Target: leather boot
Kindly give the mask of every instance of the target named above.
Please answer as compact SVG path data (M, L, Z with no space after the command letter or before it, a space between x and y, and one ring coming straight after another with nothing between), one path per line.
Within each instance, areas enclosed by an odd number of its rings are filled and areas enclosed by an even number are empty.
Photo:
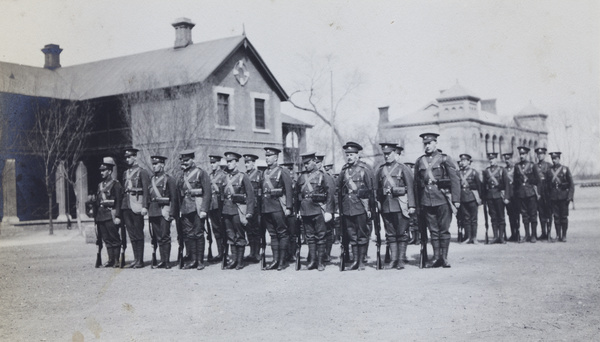
M164 246L164 257L165 269L171 269L170 262L171 244L169 243Z
M448 261L448 253L450 242L450 240L442 240L441 243L441 251L440 251L442 259L442 267L445 268L450 268L451 266Z
M231 249L230 247L231 252L230 259L231 261L226 265L226 269L235 269L237 265L238 261L238 250L239 250L236 245L231 245Z
M185 242L186 246L186 249L189 250L190 260L187 264L184 265L184 269L190 269L195 268L198 266L198 262L197 247L196 248L197 241L195 240L189 240Z
M466 224L463 223L464 234L463 239L462 241L457 241L462 244L467 244L472 243L471 234L471 229L470 225Z
M309 270L313 270L317 268L317 254L316 256L317 250L317 245L313 243L312 243L308 245L309 249L310 262L309 263L307 266L308 271Z
M416 231L409 231L410 236L410 240L409 240L408 244L416 244Z
M323 258L323 262L330 262L331 260L331 251L333 243L333 231L327 238L325 246L324 256Z
M352 247L351 245L352 253L354 256L354 261L352 265L350 266L350 270L357 270L359 266L359 259L358 257L359 251L358 245L353 245Z
M535 243L537 240L537 222L530 222L531 228L531 238L530 242L533 243Z
M433 254L434 252L432 259L427 263L426 268L436 268L441 267L443 263L440 254L440 240L431 240L431 244L433 249Z
M124 267L127 268L134 268L134 267L139 261L138 251L136 245L137 247L137 242L131 242L131 248L134 256L134 260L129 264L126 266Z
M157 265L156 268L165 268L166 265L165 260L165 250L166 246L159 246L160 261Z
M568 225L568 221L561 223L562 235L561 233L562 238L562 242L567 242L567 235Z
M558 220L555 220L554 224L555 226L556 237L556 241L562 242L562 231L560 223Z
M499 244L504 244L506 243L505 239L506 233L506 225L501 223L499 227Z
M545 221L541 221L540 224L541 231L541 235L539 239L541 241L547 240L547 222Z
M530 224L531 223L524 223L525 235L525 240L526 242L530 242L531 241Z
M358 266L358 270L360 271L365 269L366 260L366 256L368 248L368 244L364 244L366 245L360 245L358 249L358 253L360 257L359 259L358 257L359 262Z
M115 255L114 251L115 249L119 250L116 248L108 248L107 246L106 250L107 250L108 261L102 266L108 268L108 267L112 267L116 264L114 256Z
M473 244L478 244L477 235L477 226L476 224L472 224L470 227L470 240L471 240Z
M277 268L278 271L280 271L286 268L287 266L287 257L286 251L288 251L288 249L287 245L283 244L285 245L280 245L279 260L279 264Z
M398 249L398 243L394 242L390 242L388 246L389 246L390 252L390 256L391 262L389 266L389 269L393 269L397 267L398 265L399 260Z
M143 256L144 246L144 242L143 240L141 241L137 241L135 244L134 248L137 249L137 256L138 256L137 260L138 261L133 264L132 268L136 269L139 268L143 268L144 266Z
M318 270L320 271L324 271L325 267L324 262L326 257L327 245L323 245L323 244L317 246L317 252L318 266Z
M406 256L407 244L406 242L399 242L398 245L398 249L399 259L398 263L396 267L399 270L401 270L405 268L405 260Z
M119 261L121 248L119 247L115 247L113 251L114 255L113 258L115 261L114 265L112 266L115 268L120 268L120 263Z
M202 237L201 239L196 241L196 253L198 262L197 266L197 270L202 270L205 268L204 261L205 240L203 237Z
M243 262L244 261L251 263L257 263L259 262L258 253L258 244L255 238L251 241L249 241L249 246L250 248L249 255L243 258Z
M297 246L297 237L290 235L289 238L288 249L286 250L287 260L289 262L295 262L295 254Z
M421 232L419 230L415 230L417 231L414 231L415 237L416 235L415 243L413 244L417 245L420 245L421 243Z
M240 270L244 268L244 263L243 258L245 251L245 246L238 246L237 249L237 264L235 268L236 270Z
M211 262L217 262L222 260L223 254L223 248L220 240L216 241L217 249L218 254L208 261Z
M273 256L273 260L272 263L267 266L266 269L269 270L277 269L279 265L279 241L276 239L272 239L271 242L271 247Z

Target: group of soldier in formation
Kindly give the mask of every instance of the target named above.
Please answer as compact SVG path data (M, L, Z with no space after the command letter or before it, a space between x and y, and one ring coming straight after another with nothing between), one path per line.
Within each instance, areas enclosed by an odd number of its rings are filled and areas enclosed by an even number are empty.
M265 233L269 234L273 260L263 269L284 269L299 256L296 252L302 242L308 246L307 269L324 270L331 257L331 245L340 240L350 254L351 270L364 270L372 228L383 221L390 269L404 269L408 244L431 243L434 252L425 267L450 267L448 257L451 235L449 228L453 213L457 216L459 229L465 230L458 242L477 243L478 207L483 204L490 218L494 236L492 243L537 241L537 214L540 218L541 239L549 240L553 216L558 241L566 242L569 205L573 198L574 187L569 168L560 164L561 152L550 152L552 163L545 161L546 148L536 148L538 163L529 160L529 147L518 147L519 161L513 165L511 153L502 154L506 167L498 165L498 153L486 153L490 164L481 174L472 167L470 154L461 154L458 163L437 148L438 133L420 134L425 153L412 164L398 161L403 148L394 143L380 143L385 162L375 170L360 159L361 145L349 141L343 147L347 162L338 175L331 174L331 165L323 165L324 156L313 153L302 154L302 172L293 173L293 164L278 164L280 149L265 146L266 169L259 170L256 165L257 155L228 152L223 155L209 155L211 168L209 172L196 165L194 150L180 151L181 175L176 179L165 172L165 156L151 156L152 174L137 163L137 148L126 149L124 155L129 168L123 174L123 185L111 175L115 160L105 156L100 167L102 179L95 197L93 209L100 244L104 242L109 257L105 267L119 267L119 250L126 243L118 232L123 223L129 236L134 256L128 267L139 268L144 267L144 216L148 216L155 251L158 243L160 258L157 268L171 268L171 221L177 221L180 244L184 243L186 252L184 269L203 269L207 237L216 242L218 253L214 258L209 246L209 262L221 261L225 269L242 269L245 263L257 263L266 248ZM511 236L506 238L505 208L509 217ZM519 216L524 226L525 238L520 237ZM245 161L245 173L238 169L239 160ZM220 168L222 157L226 160L225 169ZM244 256L248 245L250 254Z

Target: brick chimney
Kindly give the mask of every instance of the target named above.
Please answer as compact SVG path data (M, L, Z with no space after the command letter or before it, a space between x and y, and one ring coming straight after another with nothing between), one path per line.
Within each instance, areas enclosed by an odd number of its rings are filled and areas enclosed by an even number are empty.
M41 50L45 55L45 63L44 68L54 70L61 67L60 62L60 54L63 50L58 45L54 44L48 44Z
M191 22L191 20L187 18L182 17L175 20L175 21L172 25L175 29L176 37L174 47L176 49L180 48L184 48L192 43L193 45L191 31L195 24Z
M379 125L389 123L389 116L388 109L389 111L389 106L384 106L386 107L379 107Z

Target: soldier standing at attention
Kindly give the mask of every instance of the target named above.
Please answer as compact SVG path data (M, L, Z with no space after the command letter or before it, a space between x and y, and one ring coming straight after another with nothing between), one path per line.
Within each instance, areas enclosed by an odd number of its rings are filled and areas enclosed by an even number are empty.
M410 214L409 226L409 230L411 235L411 238L408 244L413 244L418 245L421 243L419 234L420 236L419 228L417 222L417 216L415 211L414 213ZM411 172L411 176L413 177L413 185L414 183L414 168L415 164L411 162L407 162L403 164L405 165L409 168ZM413 186L413 191L414 189L414 184ZM416 207L416 203L415 201L415 205ZM416 197L415 200L416 202Z
M166 156L151 156L152 167L154 174L151 179L149 191L150 197L150 202L148 210L149 222L156 237L160 250L160 257L161 261L156 267L170 269L169 261L171 250L171 240L170 231L171 223L179 212L177 187L175 179L164 172Z
M327 229L326 224L332 220L333 216L333 189L326 173L317 167L315 153L307 153L300 156L306 171L301 174L296 185L294 197L298 198L296 211L299 219L301 217L306 233L306 238L309 249L309 256L310 262L306 268L312 270L316 268L322 272L325 268L324 263L327 251Z
M294 202L297 199L293 198L292 203L291 214L288 216L286 216L286 223L288 228L288 232L289 240L287 253L288 257L287 256L288 261L295 261L295 252L297 247L297 243L298 235L301 234L301 240L304 245L305 241L305 237L304 228L301 224L297 224L294 210L295 206L296 206ZM281 170L287 171L291 180L292 184L292 192L293 194L300 172L294 172L294 163L290 162L278 164L283 169Z
M192 150L185 150L180 152L180 161L183 173L179 178L177 182L177 187L179 194L181 226L184 237L185 247L190 257L190 261L184 265L184 269L189 269L196 268L200 270L204 269L204 250L205 246L204 227L207 216L210 206L212 196L210 178L204 170L194 164L195 152Z
M327 172L324 168L323 163L325 155L315 155L316 170L324 171L327 187L332 194L334 200L333 205L333 209L332 213L336 212L335 211L335 181L332 175ZM324 262L331 262L331 250L333 245L334 239L334 220L325 221L325 225L327 230L325 239L326 241L326 249L325 253Z
M112 179L112 172L115 165L114 160L110 157L104 157L99 169L101 174L102 181L98 184L98 188L96 198L96 213L94 219L106 247L109 261L102 266L106 267L119 267L118 261L121 244L118 225L121 223L121 210L122 188L118 180Z
M369 169L364 163L359 161L359 157L358 152L362 150L362 146L353 142L347 142L343 147L346 157L347 162L343 167L337 181L337 185L339 192L340 215L343 215L346 222L347 234L354 258L354 262L349 269L354 270L364 270L364 257L366 256L370 233L367 220L371 218L372 213L371 210L374 199L372 181L374 177Z
M226 152L225 157L227 162L226 173L226 183L222 192L223 200L222 214L228 239L228 242L231 246L232 261L227 265L227 269L234 269L239 270L244 267L243 258L245 247L247 243L245 232L245 228L254 213L255 201L254 191L250 181L246 173L239 172L237 165L239 160L242 156L234 152Z
M375 187L380 210L384 222L386 242L390 249L391 260L390 269L395 268L399 270L404 269L404 261L406 258L406 252L409 239L408 231L410 223L410 215L414 214L416 205L415 203L413 177L412 172L407 166L397 161L397 146L393 143L381 143L380 145L386 162L380 166L376 172L375 179Z
M290 232L287 225L286 217L292 216L292 203L293 199L292 182L289 171L278 165L278 157L281 150L273 147L264 147L267 167L263 174L262 188L262 206L261 211L263 223L270 236L273 258L273 262L267 266L267 270L283 270L286 266L289 241L290 237Z
M505 198L510 202L506 204L506 210L509 220L511 231L511 235L508 240L513 242L517 242L520 240L519 235L520 216L519 209L519 205L517 199L513 194L514 182L514 171L515 169L512 160L513 153L511 152L509 153L505 153L502 155L504 160L506 164L505 168L509 183L510 193L505 195Z
M526 235L524 240L534 243L536 242L537 216L537 202L540 196L537 187L539 183L539 171L536 164L528 160L529 147L521 146L518 149L520 158L520 162L515 166L514 181L514 189L515 197L519 200L520 211Z
M144 252L144 216L148 214L147 210L149 195L148 191L150 183L150 172L142 168L138 165L137 159L138 149L130 148L124 151L126 162L129 168L123 173L124 188L123 197L121 205L121 209L124 223L128 232L134 255L134 261L127 268L140 268L144 267L144 262L143 258Z
M468 238L469 239L464 241L468 244L477 244L478 213L478 206L482 204L481 196L482 192L480 177L477 171L471 167L471 163L472 157L468 154L461 154L459 164L460 169L459 173L461 188L459 215L460 215L465 232Z
M210 179L211 185L211 199L208 216L212 230L212 235L215 242L216 242L218 253L211 261L220 261L223 256L223 248L228 246L223 244L223 240L226 236L225 229L222 224L221 215L221 209L222 205L221 200L221 190L224 186L226 181L226 174L220 167L221 156L215 155L209 155L209 159L211 167Z
M483 171L483 187L484 195L491 221L494 237L493 243L505 243L504 236L506 227L504 206L509 203L509 199L511 196L510 182L506 170L497 164L497 157L498 153L492 152L487 154L490 165Z
M558 241L565 242L567 241L568 220L569 202L573 200L574 192L574 185L570 171L568 167L561 165L560 160L561 156L561 152L550 152L553 165L546 173L545 177L548 197L551 203L552 211L554 218L556 233Z
M451 207L460 208L460 184L457 165L451 157L438 151L437 146L438 133L424 133L419 136L423 139L425 154L417 159L415 163L415 185L417 193L418 202L417 202L430 230L431 242L434 252L433 258L426 267L450 267L447 257L451 236L449 229L453 211Z
M261 240L259 222L260 209L262 193L262 172L256 168L256 162L259 156L252 154L243 154L246 168L246 172L249 178L253 188L256 201L255 202L254 214L248 221L248 225L246 226L246 230L248 241L250 248L250 254L243 260L247 262L256 263L260 261L259 256L260 244Z
M540 173L539 178L540 183L539 192L540 197L538 201L538 213L540 222L541 232L540 240L548 240L548 235L550 232L552 225L552 210L550 201L547 192L547 187L543 186L546 182L545 178L548 171L553 165L545 160L547 149L542 147L535 149L538 161L537 166Z

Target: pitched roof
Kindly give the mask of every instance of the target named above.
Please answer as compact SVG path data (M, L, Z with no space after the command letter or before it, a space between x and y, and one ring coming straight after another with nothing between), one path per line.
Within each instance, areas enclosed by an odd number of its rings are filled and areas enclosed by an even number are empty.
M291 125L300 126L308 128L312 128L314 126L297 119L287 115L283 113L281 113L282 124L286 124Z
M534 106L532 102L529 103L529 104L520 111L519 111L517 115L522 116L530 115L534 115L543 114L543 112L541 110Z
M469 98L473 99L477 101L481 99L476 96L469 90L465 88L458 83L457 83L449 89L442 90L440 96L436 99L441 102L450 100L455 99Z
M268 68L256 50L246 37L242 35L193 44L180 49L168 48L88 63L60 68L53 71L46 69L0 62L0 80L9 79L17 82L0 82L0 91L36 96L44 96L78 100L82 100L135 92L203 82L233 54L242 46L250 51L264 70L268 81L274 88L276 93L284 102L288 96ZM14 79L9 78L12 73Z

